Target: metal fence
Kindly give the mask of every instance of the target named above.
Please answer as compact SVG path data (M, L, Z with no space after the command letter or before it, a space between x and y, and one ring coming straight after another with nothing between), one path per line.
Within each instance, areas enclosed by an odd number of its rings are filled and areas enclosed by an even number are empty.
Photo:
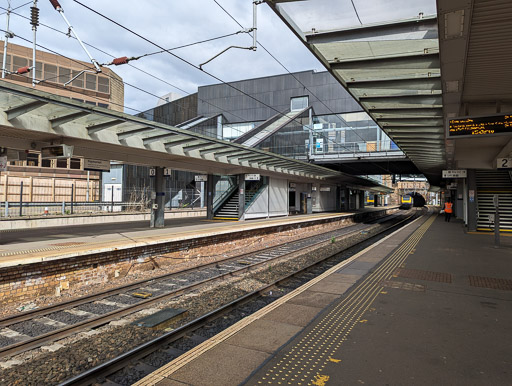
M113 201L111 193L109 200L83 201L76 201L72 200L57 202L41 202L25 201L27 197L20 193L18 201L4 201L0 202L0 218L32 217L47 216L63 216L81 214L122 213L132 212L133 213L149 213L152 201L150 191L143 195L126 193L129 201L121 201L115 197ZM198 209L205 206L204 199L202 199L200 192L194 189L171 189L166 192L165 206L166 210L187 209Z

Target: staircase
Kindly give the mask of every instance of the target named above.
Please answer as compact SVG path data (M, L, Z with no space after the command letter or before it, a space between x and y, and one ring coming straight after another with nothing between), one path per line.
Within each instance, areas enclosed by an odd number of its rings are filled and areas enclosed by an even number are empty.
M477 225L477 229L481 231L494 231L494 225L489 219L489 215L495 214L495 208L493 200L494 195L498 195L499 200L500 220L500 231L512 232L512 175L507 171L476 171L477 196L478 214Z
M215 214L214 219L218 219L237 220L239 219L238 213L239 207L239 193L237 190L236 193L231 196L220 208Z
M234 141L248 147L255 147L271 135L310 109L312 107L308 107L302 110L289 112L285 114L279 114L271 118L257 127L241 136Z

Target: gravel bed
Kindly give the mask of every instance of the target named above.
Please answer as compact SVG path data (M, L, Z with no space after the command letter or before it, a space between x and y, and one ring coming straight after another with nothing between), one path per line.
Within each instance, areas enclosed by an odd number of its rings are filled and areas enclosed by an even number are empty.
M124 327L108 328L107 333L95 335L89 339L85 339L65 347L55 352L47 354L15 367L0 371L0 385L36 386L46 386L55 385L103 362L135 347L143 341L147 341L156 337L162 333L147 329L143 329L132 326L122 326Z
M47 315L47 317L53 320L71 325L74 324L79 323L90 318L86 315L77 315L67 312L63 311L59 311L51 314Z
M119 309L119 307L98 303L86 303L88 304L83 304L76 307L75 308L79 310L89 312L98 315L102 315Z
M9 329L13 330L21 334L27 335L31 337L36 337L55 330L57 329L57 327L51 326L41 323L30 320L20 322L9 326Z
M13 344L17 342L13 339L0 335L0 347L5 347Z
M0 385L53 385L80 373L120 354L163 333L163 332L126 325L122 327L109 327L100 334L85 338L77 342L72 342L56 352L42 355L29 362L0 372ZM299 267L319 260L324 256L331 255L368 237L377 232L377 225L364 234L357 234L349 240L343 240L306 253L282 263L273 263L264 269L247 274L242 278L233 279L229 284L213 284L204 289L162 302L160 308L167 307L184 308L188 310L184 318L171 324L168 328L176 328L188 322L244 295L253 288L257 283L271 283ZM240 310L234 310L228 314L194 332L197 337L208 338L251 313L257 310L311 278L312 274L310 273L301 278L293 279L294 284L286 284L279 288L273 288L269 295L244 305ZM118 380L110 379L120 384L133 384L143 372L140 368L126 371ZM154 352L154 357L145 358L144 362L152 366L160 366L159 362L167 363L174 356L168 352L164 356ZM186 350L197 345L198 340L182 338L171 345L181 350ZM118 308L95 303L95 308L108 309L104 313ZM337 260L350 256L352 252L339 254ZM321 272L336 263L332 263L317 271ZM99 313L97 309L83 309L90 312ZM157 283L153 283L147 287L156 288ZM251 283L251 289L244 286L247 282Z
M108 377L107 379L115 383L116 385L129 386L148 375L156 368L142 365L138 366L133 366L129 368L125 368Z
M146 357L142 361L147 364L151 366L159 368L168 363L179 356L182 351L174 350L175 352L171 354L171 350L164 350L160 349Z

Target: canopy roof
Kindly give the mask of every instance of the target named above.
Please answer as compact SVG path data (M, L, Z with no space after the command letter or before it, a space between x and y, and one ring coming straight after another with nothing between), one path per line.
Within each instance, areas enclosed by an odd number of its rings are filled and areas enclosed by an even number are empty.
M52 144L65 144L74 146L74 155L83 157L124 162L152 166L159 166L200 173L225 174L259 173L297 181L319 182L323 181L336 184L345 184L351 187L386 192L390 189L371 180L352 176L319 166L256 149L208 137L183 129L154 122L127 114L89 105L63 97L0 81L0 146L23 150L28 149L37 149Z
M438 29L436 16L422 16L398 21L377 23L347 28L336 28L331 17L327 29L323 29L323 16L327 17L330 8L321 2L310 1L274 0L267 3L305 44L309 49L360 104L374 120L428 179L432 183L437 184L446 162L441 79L439 55ZM299 17L298 8L308 6L314 11L308 14L308 23L293 19ZM316 26L307 31L299 29L298 24ZM309 19L317 17L316 23Z

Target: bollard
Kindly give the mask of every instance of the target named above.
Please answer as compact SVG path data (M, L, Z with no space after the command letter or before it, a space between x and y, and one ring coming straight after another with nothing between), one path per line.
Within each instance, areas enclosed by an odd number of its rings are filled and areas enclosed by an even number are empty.
M48 214L48 207L45 207L44 210L44 215L47 216Z

